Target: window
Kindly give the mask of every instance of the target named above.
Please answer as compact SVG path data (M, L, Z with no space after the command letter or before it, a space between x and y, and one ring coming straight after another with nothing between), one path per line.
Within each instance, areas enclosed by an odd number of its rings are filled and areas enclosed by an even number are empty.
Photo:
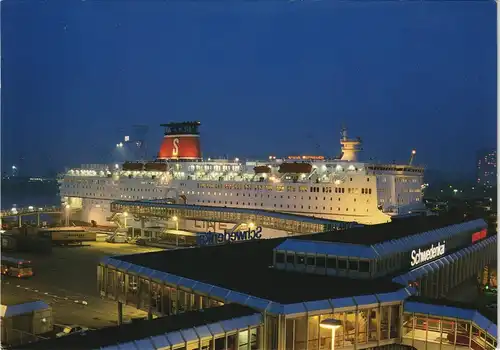
M306 264L310 266L315 266L315 257L313 256L308 256L306 260Z
M336 258L332 257L328 257L327 260L327 268L330 268L335 269L337 266L336 262Z
M293 266L294 262L294 254L292 253L288 253L287 256L287 264L292 264Z
M349 260L349 270L358 271L359 265L358 261L356 260Z
M338 259L338 269L341 269L346 270L347 268L347 260L343 259Z
M277 252L276 255L276 263L284 263L285 261L285 254L281 252Z
M363 272L365 273L369 272L369 261L361 261L363 260L359 261L359 272Z
M297 254L297 264L305 264L305 256L302 254Z
M325 264L326 260L325 257L318 257L320 256L316 257L316 266L320 268L325 268Z

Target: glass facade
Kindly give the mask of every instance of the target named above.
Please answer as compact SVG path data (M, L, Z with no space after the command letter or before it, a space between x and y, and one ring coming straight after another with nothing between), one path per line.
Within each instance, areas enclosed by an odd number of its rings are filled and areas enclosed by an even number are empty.
M286 350L328 350L332 348L332 331L321 327L321 322L328 319L334 319L339 321L341 325L335 332L335 348L369 348L381 345L400 342L401 332L400 334L401 325L400 325L402 305L401 303L362 308L356 310L339 312L327 314L322 314L314 316L304 316L285 319L285 327L284 346Z
M106 266L98 265L98 285L101 296L105 296L109 299L115 300L153 314L160 316L170 315L217 306L223 305L223 303L204 295L192 293L191 291L181 289L174 286L170 286L132 274L126 273Z
M441 317L405 312L403 316L403 343L414 347L418 349L441 350L463 349L486 350L494 350L497 345L496 339L482 329L473 322L469 320L464 320L453 318Z
M257 350L262 348L261 341L261 327L252 327L248 329L217 334L210 338L200 339L183 343L180 343L171 347L172 350Z

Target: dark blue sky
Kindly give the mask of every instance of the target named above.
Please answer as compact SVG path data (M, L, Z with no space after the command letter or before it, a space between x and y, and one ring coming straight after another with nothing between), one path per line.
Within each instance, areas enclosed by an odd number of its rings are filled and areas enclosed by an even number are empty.
M2 165L19 164L19 157L24 156L24 172L43 174L48 170L81 163L95 163L112 160L115 145L125 135L131 134L133 124L147 124L150 157L156 154L163 133L158 124L171 121L201 120L204 154L240 156L300 153L315 153L319 143L321 153L337 154L340 128L344 122L352 135L364 138L364 158L407 161L412 148L416 147L418 163L452 172L473 172L476 149L496 146L496 71L495 4L491 2L382 2L376 3L321 1L286 2L261 0L252 2L212 1L171 2L153 1L8 1L2 1Z

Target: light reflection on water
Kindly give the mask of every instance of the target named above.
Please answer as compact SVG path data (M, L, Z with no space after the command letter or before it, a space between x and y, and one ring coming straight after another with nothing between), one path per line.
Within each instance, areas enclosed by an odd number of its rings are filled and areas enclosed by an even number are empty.
M11 195L1 195L1 210L11 209L14 205L19 208L22 207L26 207L30 206L37 207L49 206L60 205L60 197L57 195L24 195L19 195L15 196Z
M31 195L21 194L16 196L8 195L1 195L1 209L6 210L10 209L15 206L19 208L31 206L38 207L60 205L60 197L57 195ZM42 214L40 217L41 220L51 223L55 220L54 216L46 215ZM27 216L23 218L23 222L29 222L34 223L36 219L36 216ZM6 218L5 221L15 220L15 218Z

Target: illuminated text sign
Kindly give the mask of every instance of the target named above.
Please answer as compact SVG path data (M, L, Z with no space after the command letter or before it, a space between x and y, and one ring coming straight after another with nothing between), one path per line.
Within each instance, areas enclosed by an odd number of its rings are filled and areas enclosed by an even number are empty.
M262 237L262 227L258 226L254 230L250 229L243 231L237 231L233 232L221 233L210 232L199 234L197 237L197 241L198 245L210 245L219 244L238 241L257 240Z
M441 242L443 243L439 242L436 246L433 245L429 248L425 250L418 249L411 252L411 265L412 267L433 259L440 256L445 254L445 241Z
M312 155L308 156L307 155L305 156L288 156L288 159L291 160L323 160L326 158L323 156L316 156Z
M485 229L482 230L473 234L472 235L472 243L473 243L480 240L485 238L487 234L487 230Z

